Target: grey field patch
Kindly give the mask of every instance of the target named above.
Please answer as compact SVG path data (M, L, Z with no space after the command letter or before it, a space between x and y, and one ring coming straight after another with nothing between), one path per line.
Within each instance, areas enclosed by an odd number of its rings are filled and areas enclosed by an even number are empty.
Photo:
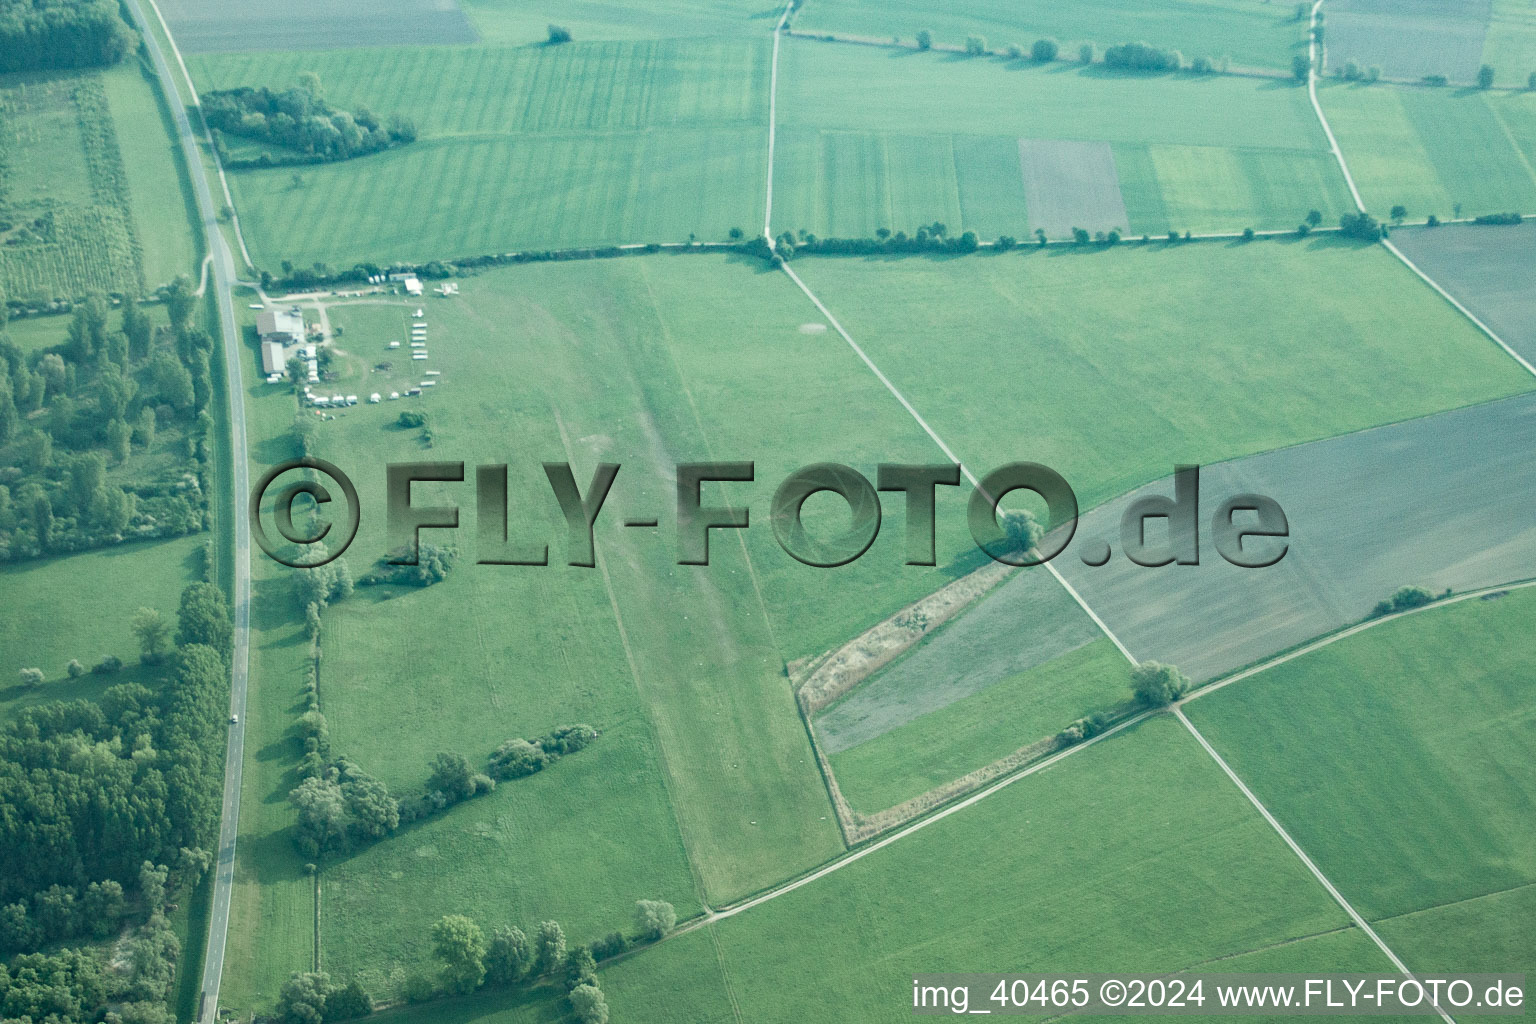
M1505 342L1527 360L1536 362L1536 274L1536 220L1513 226L1456 225L1394 230L1392 241L1403 254L1491 328Z
M1405 583L1464 590L1536 576L1536 464L1536 393L1205 467L1201 471L1200 565L1147 568L1132 564L1121 552L1119 522L1122 509L1142 493L1172 493L1168 480L1141 489L1083 516L1072 546L1053 563L1137 658L1176 664L1195 680L1207 680L1368 616L1374 604ZM1227 496L1248 492L1271 496L1286 510L1291 531L1289 553L1275 566L1253 569L1236 568L1217 555L1210 531L1211 517ZM1084 543L1108 540L1115 555L1103 568L1085 567L1077 553Z
M946 625L906 657L872 677L814 719L817 733L828 754L843 751L991 686L1005 678L1037 666L1099 638L1098 630L1060 585L1043 570L1018 571L974 607Z
M259 4L233 0L160 0L159 5L183 53L437 45L473 43L479 37L455 0L370 0L366 5L342 0L272 0Z
M1044 230L1048 236L1058 238L1068 236L1074 227L1096 232L1113 229L1128 230L1128 217L1121 192L1112 149L1108 142L1020 139L1019 150L1025 195L1027 218L1032 229Z
M1329 68L1338 68L1351 59L1363 69L1378 65L1386 77L1412 79L1438 73L1458 82L1474 81L1480 64L1491 13L1491 0L1337 0L1327 5L1325 40Z

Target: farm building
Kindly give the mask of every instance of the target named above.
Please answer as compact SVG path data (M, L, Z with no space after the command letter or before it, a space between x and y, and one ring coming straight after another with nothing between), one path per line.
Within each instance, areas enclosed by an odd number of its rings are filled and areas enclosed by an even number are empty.
M290 311L263 311L257 315L257 328L260 339L263 343L273 341L283 345L301 342L305 336L304 322L301 314Z
M261 343L261 351L263 371L266 375L282 374L285 369L285 350L284 345L281 341L264 339Z
M407 294L413 296L420 296L423 290L420 280L413 276L404 279L403 284Z

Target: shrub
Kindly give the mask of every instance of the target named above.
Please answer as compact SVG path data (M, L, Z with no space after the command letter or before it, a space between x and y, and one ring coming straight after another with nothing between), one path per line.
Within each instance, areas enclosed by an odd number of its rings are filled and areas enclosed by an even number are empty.
M1243 241L1248 242L1253 241L1255 237L1255 230L1251 227L1244 227L1242 234Z
M1421 80L1423 84L1433 87L1443 87L1448 84L1448 80L1446 76L1442 74L1430 74L1424 76Z
M1435 227L1440 225L1440 219L1433 213L1426 218L1426 226L1431 227Z
M966 38L964 49L966 54L972 56L981 56L987 54L987 46L985 38L977 35L971 35Z
M1492 66L1485 64L1479 68L1477 76L1477 81L1479 88L1486 90L1493 86L1495 77L1495 72Z
M1035 41L1031 48L1030 54L1032 59L1037 62L1043 63L1056 60L1059 53L1059 45L1056 40L1049 38L1043 38Z
M1425 606L1436 599L1435 594L1423 586L1407 585L1397 589L1388 599L1377 603L1373 610L1373 617L1399 612Z
M1342 69L1342 77L1348 81L1359 81L1364 77L1364 73L1358 64L1355 61L1351 60L1345 63Z
M1169 704L1187 692L1191 683L1177 668L1154 661L1146 661L1132 669L1131 678L1133 693L1142 704L1149 707L1161 707Z
M1094 63L1097 54L1095 45L1089 41L1079 45L1078 56L1080 63L1087 65Z
M637 932L641 937L653 940L659 939L676 925L676 913L674 908L669 902L643 899L636 902L636 916Z
M1009 59L1015 60L1022 59L1024 52L1022 47L1016 43L1012 43L1007 45L1004 52Z
M1522 215L1517 212L1481 215L1474 218L1472 223L1482 225L1505 225L1510 226L1522 223Z
M591 949L594 957L599 961L608 959L624 952L628 949L628 941L621 932L613 931L602 938L592 943Z
M1376 219L1367 213L1347 213L1341 216L1340 223L1341 234L1347 237L1364 241L1375 242L1385 237L1385 231Z
M1310 78L1312 65L1310 57L1306 54L1295 54L1292 59L1292 74L1296 80L1304 82Z
M1305 222L1299 223L1296 230L1299 237L1306 237L1311 231L1311 225Z
M1105 65L1126 70L1158 72L1179 70L1182 64L1182 58L1178 51L1160 49L1144 42L1135 42L1110 47L1105 51L1104 58Z
M42 685L45 680L45 676L40 668L32 667L22 668L19 673L20 684L24 687L29 688L34 688Z
M1380 79L1381 75L1381 67L1374 65L1367 67L1366 76L1366 81L1374 83Z
M932 32L926 29L916 32L916 44L918 49L925 51L931 49L932 43Z
M1200 56L1193 59L1189 68L1195 73L1200 74L1207 74L1214 71L1214 66L1212 61L1208 57Z
M1390 218L1396 223L1400 223L1409 215L1404 204L1396 204L1391 207L1389 214Z
M1529 90L1536 91L1536 71L1532 71L1528 77L1527 82L1527 89Z
M412 410L401 412L397 420L397 425L402 428L409 429L425 426L428 418L424 412Z
M121 670L123 663L122 659L114 655L108 655L91 668L94 674L113 674Z
M77 679L84 675L86 670L79 660L71 658L66 666L66 673L69 678L73 679Z
M556 45L571 42L573 38L571 31L567 28L559 25L550 24L547 28L547 39L546 41L548 45Z

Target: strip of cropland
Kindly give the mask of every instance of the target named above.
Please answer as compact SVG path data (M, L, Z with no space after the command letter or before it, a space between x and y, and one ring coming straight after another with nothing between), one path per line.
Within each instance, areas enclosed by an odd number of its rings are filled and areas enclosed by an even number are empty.
M1061 570L1138 656L1176 664L1196 680L1210 679L1366 617L1376 603L1406 584L1468 590L1536 576L1536 530L1509 511L1536 501L1536 479L1522 453L1536 437L1536 395L1528 394L1202 468L1199 564L1150 568L1130 563L1122 550L1122 514L1129 503L1148 494L1172 494L1167 480L1108 503L1083 517L1073 548L1060 562ZM1273 498L1285 511L1289 523L1288 549L1279 564L1260 569L1235 567L1215 553L1205 522L1227 497L1255 493ZM1110 543L1117 557L1102 567L1085 566L1075 553L1096 543ZM1259 550L1265 542L1255 539L1246 543Z
M1536 709L1528 682L1535 653L1528 628L1536 596L1529 588L1470 599L1398 619L1337 642L1186 705L1185 711L1237 772L1412 969L1423 971L1529 971L1536 963L1530 922L1536 883L1536 847L1528 823L1536 813L1536 754L1530 724Z
M1221 960L1221 970L1383 969L1385 962L1344 916L1202 752L1170 719L1156 718L799 890L634 956L603 972L603 985L616 1016L627 1011L650 1020L892 1020L911 1012L911 974L991 967L1020 971L1168 970Z
M1294 7L1284 4L1259 5L1238 0L1156 0L1140 3L1129 0L1090 0L1071 4L1023 5L1000 0L963 0L938 7L915 0L819 0L799 13L795 27L809 33L829 32L882 42L897 38L910 45L919 31L930 30L935 46L959 47L971 35L981 35L994 52L1005 52L1008 45L1018 45L1027 53L1036 38L1054 38L1060 42L1063 57L1076 57L1077 47L1084 42L1105 46L1140 40L1181 51L1188 57L1228 58L1237 65L1256 68L1286 69L1296 48L1304 47L1305 21L1296 17Z
M1380 217L1399 204L1416 220L1433 214L1442 219L1536 209L1536 97L1527 92L1354 85L1336 82L1319 83L1318 96L1368 207Z
M189 62L201 90L263 85L286 89L304 69L319 73L331 104L412 117L419 141L386 152L331 164L231 171L230 178L254 261L266 268L322 262L341 269L362 260L421 262L523 249L725 238L732 227L747 227L761 218L769 42L763 38L574 43L556 47L412 48L201 56Z
M1176 463L1210 463L1523 392L1530 376L1387 253L1379 249L1316 238L1303 241L1127 245L1109 249L1058 247L963 260L796 260L796 271L837 309L839 317L890 379L977 474L1008 462L1030 458L1066 476L1084 510L1170 472Z
M806 329L804 302L784 278L732 257L680 254L511 268L464 280L461 297L426 307L436 384L425 396L353 409L317 425L316 451L354 475L364 508L383 507L384 462L438 458L510 465L512 540L550 544L550 568L472 565L473 488L416 487L416 503L447 499L464 507L461 564L447 580L423 591L366 587L324 612L320 693L333 747L404 795L420 788L438 751L456 751L479 763L504 740L583 720L604 731L587 751L322 868L321 962L340 976L362 973L387 994L425 953L426 930L443 913L528 925L554 917L580 942L624 925L637 897L665 897L686 914L741 897L825 861L842 850L832 810L785 673L785 663L833 647L947 579L942 570L904 566L902 531L886 530L863 559L837 571L802 566L779 549L766 517L768 497L790 471L818 461L845 461L873 477L877 462L926 462L936 457L931 442L844 346ZM312 962L312 887L286 831L300 748L292 730L304 669L303 617L290 571L267 565L257 579L254 687L247 723L257 755L248 773L226 1005L266 1006L287 973ZM340 329L337 388L356 393L406 391L421 363L401 364L385 345L405 337L414 306L332 304L327 316ZM704 503L751 507L753 529L713 534L709 566L679 566L672 516L678 462L755 461L754 484L705 484ZM597 570L566 567L565 527L539 463L571 461L583 488L600 460L622 464L599 526ZM268 465L289 453L295 404L287 387L250 389L256 458ZM357 576L384 551L383 518L367 516L348 557ZM807 528L841 530L837 501L806 504ZM965 518L958 504L939 526L941 551L961 550ZM426 412L432 440L395 425L402 407ZM621 527L627 518L660 518L661 530Z
M1019 150L1076 141L1107 144L1131 235L1294 227L1313 207L1331 219L1352 207L1302 86L1284 81L1243 77L1125 74L1098 66L1002 64L910 50L834 45L797 38L786 41L782 57L774 229L843 237L872 237L878 229L912 231L938 220L956 234L966 228L986 237L1027 235L1038 226L1061 238L1056 209L1028 210L1026 172ZM1092 197L1103 190L1106 175L1093 163L1076 186ZM1058 203L1071 182L1056 177L1047 184Z
M1443 228L1399 230L1393 233L1392 243L1423 272L1448 291L1527 361L1536 360L1536 295L1529 286L1536 274L1536 222L1512 226L1449 225Z

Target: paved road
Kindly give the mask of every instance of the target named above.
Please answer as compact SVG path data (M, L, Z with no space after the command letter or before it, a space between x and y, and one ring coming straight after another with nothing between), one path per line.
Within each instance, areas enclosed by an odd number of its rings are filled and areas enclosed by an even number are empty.
M250 539L246 497L250 489L243 403L242 353L230 287L235 277L233 260L221 232L197 141L168 64L138 0L124 0L143 38L173 116L194 190L201 225L212 260L214 288L220 319L229 395L235 551L233 590L234 641L231 686L231 713L240 720L229 728L220 832L215 867L215 883L197 1021L210 1022L216 1018L232 890L241 787L247 681L249 661Z

